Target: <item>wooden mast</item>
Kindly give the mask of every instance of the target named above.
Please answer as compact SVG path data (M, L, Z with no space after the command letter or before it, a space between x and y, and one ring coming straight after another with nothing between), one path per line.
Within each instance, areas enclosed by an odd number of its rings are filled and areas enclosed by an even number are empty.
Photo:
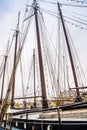
M1 99L0 103L2 103L3 94L4 84L5 72L6 68L7 58L9 56L5 55L4 59L5 57L4 64L4 69L3 73L2 84L1 95Z
M2 82L1 95L0 103L2 103L3 95L4 85L5 75L6 71L6 67L8 55L9 42L9 39L7 45L6 55L4 57L4 62L3 73Z
M40 73L41 82L42 96L42 108L48 108L47 98L46 93L46 89L45 82L44 73L43 64L42 57L41 46L40 35L39 31L38 18L38 11L37 13L38 9L38 8L36 0L34 0L34 6L35 4L34 8L35 20L36 28L37 40L38 54L39 63Z
M78 88L78 84L77 77L75 72L75 68L73 59L70 47L69 42L67 35L66 29L64 23L63 17L62 14L59 3L58 4L58 8L61 20L62 24L65 37L68 50L70 60L73 74L75 84L76 88L77 96L77 101L81 101L80 93Z
M3 103L1 108L0 117L0 128L2 124L2 122L3 120L8 108L8 101L12 87L13 79L13 69L11 75L7 89L5 99L4 97ZM16 61L16 70L19 62L19 61L23 48L24 44L27 34L30 23L30 21L29 21L26 27L24 32L26 33L23 35L22 45L21 43L21 45L18 49Z
M35 82L35 48L33 51L33 61L34 67L33 65L34 71L34 109L36 106L36 95Z
M14 58L13 71L13 76L12 89L12 94L11 103L11 107L14 107L14 91L15 85L15 81L16 67L16 63L17 49L18 40L19 28L19 23L20 15L20 11L18 14L18 22L16 31L16 35L15 38L16 36L15 43L15 47Z

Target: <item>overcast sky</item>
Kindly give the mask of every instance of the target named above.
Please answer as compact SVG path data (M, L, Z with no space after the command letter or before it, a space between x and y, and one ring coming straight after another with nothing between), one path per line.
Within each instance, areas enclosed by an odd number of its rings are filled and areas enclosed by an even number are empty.
M6 47L4 46L6 43L9 37L10 33L12 33L11 29L14 29L16 25L17 21L17 19L18 11L21 10L21 12L25 9L26 1L33 1L31 0L13 0L15 1L11 0L0 0L0 47L1 45L0 49L0 53L4 50L2 49ZM82 8L80 9L81 11L76 10L77 11L79 11L76 13L81 13L85 15L87 14L87 11L84 11L87 10L87 8L85 8L85 10ZM70 2L71 4L71 2L70 0L60 0L62 4L63 3ZM68 8L69 9L72 11L76 11L74 10L76 9L74 8L70 8L72 7ZM81 43L85 37L86 38L85 36L84 36L83 37L81 40ZM56 0L47 0L50 1L56 2ZM84 35L85 35L86 35L87 31L85 31L85 34L84 31L83 30ZM44 3L43 2L41 3L40 1L41 5L42 7ZM72 2L73 4L74 3L76 2ZM85 49L87 47L86 45ZM48 9L48 4L47 7ZM85 40L84 42L86 42Z
M21 10L21 12L25 9L26 1L29 1L27 0L0 0L0 54L4 53L3 52L3 49L5 49L5 46L10 34L11 33L12 33L11 29L14 29L17 23L17 19L18 11ZM83 31L82 30L83 36L80 38L78 35L78 39L80 39L80 42L85 42L80 44L83 44L80 46L80 50L81 48L84 50L82 50L87 57L86 51L87 49L87 45L86 41L87 41L86 37L87 31ZM87 13L87 8L83 9L85 8L81 8L78 10L76 10L77 13L83 13L81 14L86 15ZM71 3L75 3L75 2L68 0L60 0L62 4L63 3L69 2ZM77 8L73 8L72 7L68 8L68 9L75 12L75 9L77 9ZM73 33L77 32L78 34L78 31L80 35L82 35L81 32L81 30L78 30L78 29ZM56 0L47 0L50 1L56 2ZM41 3L40 1L41 5L42 7L44 3L43 2ZM33 0L28 0L31 1ZM48 9L48 4L47 7ZM85 55L84 56L85 58Z
M0 44L1 48L0 46L0 51L4 51L3 50L2 48L6 47L4 46L6 43L9 37L9 35L11 32L12 34L11 29L15 29L16 23L18 12L21 8L22 10L24 6L23 5L25 4L25 0L14 0L16 1L10 0L0 0Z

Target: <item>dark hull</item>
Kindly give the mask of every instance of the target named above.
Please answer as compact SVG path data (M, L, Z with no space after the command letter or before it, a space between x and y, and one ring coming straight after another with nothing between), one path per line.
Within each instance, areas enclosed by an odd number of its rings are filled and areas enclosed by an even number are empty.
M32 120L18 119L13 119L12 126L13 126L20 129L24 130L87 130L87 121L71 121L73 120L67 121L62 121L60 124L58 121L54 120ZM49 126L49 129L48 128Z

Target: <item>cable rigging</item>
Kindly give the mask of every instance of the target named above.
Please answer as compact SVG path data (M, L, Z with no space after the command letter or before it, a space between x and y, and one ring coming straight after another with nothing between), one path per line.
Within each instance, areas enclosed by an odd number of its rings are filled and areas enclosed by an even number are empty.
M43 49L45 57L48 67L48 71L50 76L51 84L52 86L56 86L54 84L55 82L51 79L53 79L53 75L52 77L53 73L53 66L51 60L52 62L49 51L48 46L46 43L50 42L47 40L48 38L44 32L44 29L45 28L46 31L47 29L42 16L41 15L40 24L41 31L42 33L40 34L44 34L40 36L42 36L42 41L43 47L44 51ZM53 89L54 93L55 93L54 87ZM49 70L49 66L50 64L50 68ZM51 72L49 71L51 68ZM45 27L43 28L41 27ZM49 59L48 57L49 55ZM48 31L47 30L47 32L48 32ZM49 34L48 33L48 35L49 35ZM50 38L50 40L51 40L51 39Z
M68 10L62 8L62 11L64 11L64 14L66 12L70 14L71 15L72 14L86 18L87 16L87 15L86 15L79 13Z
M78 7L84 7L82 8L87 7L87 5L81 5L69 4L60 3L61 6L65 6ZM45 3L47 3L55 5L58 3L53 2L49 2L44 0L37 0Z
M87 3L87 1L85 0L68 0L66 1L71 1L72 2L84 4Z
M78 77L78 81L80 81L83 85L86 84L86 80L85 75L83 71L81 63L79 57L75 48L75 46L69 32L68 28L67 26L67 30L69 37L70 41L71 45L70 43L71 51L72 53L75 66L76 72L78 76L76 77ZM77 73L77 71L78 71L78 72ZM83 78L82 79L82 77L83 77ZM83 81L83 79L84 79L84 80Z
M83 19L82 19L78 17L72 16L75 18L77 18L77 19L72 19L74 18L68 17L64 15L65 18L67 18L65 19L64 19L67 23L71 23L72 25L76 25L75 26L85 30L87 30L87 28L81 26L72 22L70 22L72 21L76 22L85 26L87 25L86 23L84 23L85 22L87 22L87 20ZM59 17L57 13L51 11L46 9L41 9L45 11L44 12L48 13L48 14L57 18ZM67 21L69 20L65 20L68 19L72 20L70 21ZM82 21L79 21L80 20L83 20ZM79 20L77 20L78 18L79 19ZM81 22L83 21L85 21L83 22ZM71 15L70 14L70 16L71 16Z

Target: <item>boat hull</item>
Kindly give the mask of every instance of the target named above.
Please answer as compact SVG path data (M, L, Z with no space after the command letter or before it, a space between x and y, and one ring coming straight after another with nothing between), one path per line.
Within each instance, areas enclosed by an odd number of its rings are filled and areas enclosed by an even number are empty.
M72 120L64 121L60 122L56 120L50 120L52 119L48 120L46 120L40 119L42 120L38 119L40 120L36 119L38 120L33 120L19 119L13 119L12 123L12 127L13 125L16 129L17 128L24 130L43 130L41 129L46 130L83 130L81 129L86 130L87 130L87 121L85 120L86 121L82 120L84 121L78 120L74 120L76 121Z

